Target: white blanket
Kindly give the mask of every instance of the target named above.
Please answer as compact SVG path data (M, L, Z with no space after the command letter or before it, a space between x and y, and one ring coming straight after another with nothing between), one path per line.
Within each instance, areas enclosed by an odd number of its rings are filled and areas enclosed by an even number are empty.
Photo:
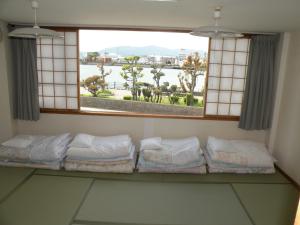
M0 160L19 161L28 161L37 162L48 161L46 162L55 161L59 161L64 158L67 147L67 145L71 138L69 134L64 134L57 136L35 136L33 141L28 147L24 148L17 148L2 146L0 148Z
M163 140L159 138L155 138L145 139L141 141L141 151L143 151L144 160L147 161L163 164L184 165L199 160L202 152L200 146L198 139L195 136L190 138L180 139L167 139Z
M91 160L96 161L107 160L109 161L115 159L119 160L120 159L127 159L130 155L131 152L133 148L133 146L128 147L127 143L120 143L116 144L116 143L112 146L107 145L105 146L101 145L101 149L100 147L96 148L82 148L70 147L67 151L67 157L68 159L79 160Z
M207 149L212 161L221 162L231 164L239 165L245 167L273 167L274 161L272 157L264 146L263 144L255 142L250 141L236 140L227 140L219 139L212 137L208 137Z

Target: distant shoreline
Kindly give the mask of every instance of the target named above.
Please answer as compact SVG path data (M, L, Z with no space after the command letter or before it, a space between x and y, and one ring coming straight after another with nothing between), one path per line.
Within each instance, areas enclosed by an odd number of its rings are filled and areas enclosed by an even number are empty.
M172 65L166 65L162 68L165 69L181 69L181 67L180 66ZM103 66L122 66L128 64L126 63L108 63ZM84 63L80 62L80 65L96 65L100 63L98 62L90 62ZM147 64L139 64L145 68L151 68L151 65Z

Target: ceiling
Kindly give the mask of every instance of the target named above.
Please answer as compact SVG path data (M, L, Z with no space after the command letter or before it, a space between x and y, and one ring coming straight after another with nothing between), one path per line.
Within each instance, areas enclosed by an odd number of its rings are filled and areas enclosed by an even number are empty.
M223 5L221 24L230 28L236 29L246 32L264 32L293 31L300 30L300 0L178 0L174 3L170 2L155 2L140 0L39 0L40 8L38 12L38 20L41 25L100 26L142 27L183 28L192 28L204 25L213 25L212 12L215 6L219 5ZM8 22L23 23L33 23L33 15L30 0L0 0L0 19Z

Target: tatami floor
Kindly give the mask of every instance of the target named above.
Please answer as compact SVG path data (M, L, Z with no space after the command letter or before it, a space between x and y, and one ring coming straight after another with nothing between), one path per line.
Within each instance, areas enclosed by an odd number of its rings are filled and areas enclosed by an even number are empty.
M20 168L0 167L0 225L130 225L196 225L293 225L299 197L298 190L283 175L278 172L272 175L202 175L130 174L115 174L56 171Z

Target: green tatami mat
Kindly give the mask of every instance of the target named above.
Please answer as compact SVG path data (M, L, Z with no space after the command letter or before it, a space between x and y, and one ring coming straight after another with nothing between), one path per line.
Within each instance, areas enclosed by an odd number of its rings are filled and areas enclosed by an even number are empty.
M251 223L245 211L244 211L230 185L226 184L193 184L171 183L140 182L112 181L96 180L91 189L77 215L74 222L80 224L105 224L149 224L188 225L202 224L205 225L251 225Z
M132 174L124 174L102 173L81 172L67 171L62 170L58 171L38 169L34 174L47 175L61 176L80 177L92 177L98 179L120 180L131 181L139 181L172 182L200 183L265 183L286 184L291 182L287 179L278 171L274 174L202 174L198 175L192 174L158 174L140 173L136 172Z
M3 225L67 225L71 223L71 221L91 184L92 179L84 178L72 178L64 177L44 176L34 175L0 206L0 224Z
M26 179L33 171L33 169L25 168L4 167L0 167L0 203L6 197Z
M242 203L248 212L251 218L255 221L255 225L294 225L294 217L296 213L299 196L297 189L293 185L287 184L233 184L233 188L234 188Z

